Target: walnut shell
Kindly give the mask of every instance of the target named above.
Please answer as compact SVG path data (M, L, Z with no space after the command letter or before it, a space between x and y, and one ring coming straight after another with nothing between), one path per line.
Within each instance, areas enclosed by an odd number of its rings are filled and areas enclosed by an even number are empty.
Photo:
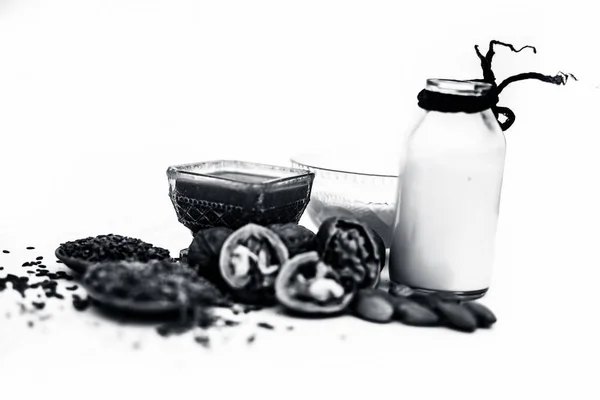
M275 280L280 268L289 258L288 250L277 234L265 227L250 223L232 233L227 239L222 247L219 260L219 268L222 278L236 297L244 303L269 305L275 303ZM266 258L261 261L261 254Z
M302 275L307 271L315 271L316 267L321 261L317 252L313 251L297 255L286 262L282 267L276 280L275 289L277 300L285 309L293 313L314 316L326 316L339 314L345 311L352 301L355 293L355 283L349 279L342 283L334 271L331 271L334 276L335 280L344 290L343 295L333 301L329 300L325 302L320 301L309 294L298 290L297 284L298 275ZM313 272L309 278L313 278L316 274Z
M322 260L333 268L342 276L351 276L356 282L359 289L376 287L379 283L381 270L385 264L385 248L382 248L373 231L365 225L355 220L348 218L332 217L323 221L316 236L317 243Z

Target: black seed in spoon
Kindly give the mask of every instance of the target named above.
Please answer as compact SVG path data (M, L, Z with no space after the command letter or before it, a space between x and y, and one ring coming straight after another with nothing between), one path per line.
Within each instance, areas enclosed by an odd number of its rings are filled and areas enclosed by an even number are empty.
M107 235L99 235L95 237L90 237L69 242L62 243L60 248L69 257L82 259L88 261L117 261L130 259L143 262L153 260L159 260L168 259L170 255L168 250L156 247L139 239L122 236L120 235L109 234Z
M267 323L261 322L257 324L257 326L262 328L270 330L274 330L276 328L272 325Z
M73 286L66 287L66 290L73 291L77 290L78 286L77 285L73 285Z

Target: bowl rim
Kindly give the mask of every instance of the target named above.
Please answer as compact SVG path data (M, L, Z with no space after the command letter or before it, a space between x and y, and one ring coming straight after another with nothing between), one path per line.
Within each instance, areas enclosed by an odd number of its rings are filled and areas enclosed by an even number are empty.
M385 174L369 173L352 171L346 170L321 167L310 164L297 160L304 155L299 155L290 158L290 161L295 164L314 170L331 172L340 174L355 175L371 177L386 178L390 178L397 179L399 176L399 174L393 175L389 174Z
M241 160L226 159L212 160L168 166L167 172L168 178L173 178L179 174L205 178L217 181L221 181L248 186L266 186L288 182L301 179L308 179L312 181L314 177L314 173L305 169L281 166ZM239 166L247 167L256 166L275 171L286 172L286 176L277 177L260 182L246 182L234 179L216 175L212 175L206 172L194 172L185 169L195 167L208 167L221 164L235 164Z

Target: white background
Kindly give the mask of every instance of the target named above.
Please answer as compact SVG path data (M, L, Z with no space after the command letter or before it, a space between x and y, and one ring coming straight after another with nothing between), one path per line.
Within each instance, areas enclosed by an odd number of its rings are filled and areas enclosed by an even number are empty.
M50 398L99 393L98 387L84 384L95 370L127 383L141 377L147 390L150 380L144 373L158 374L184 391L192 384L197 396L226 396L237 390L252 398L271 395L294 397L306 389L315 399L344 392L373 395L379 391L392 398L437 395L486 398L502 394L540 397L549 393L576 398L593 397L598 359L598 274L599 176L597 116L600 104L597 13L585 3L450 1L366 1L0 0L0 247L35 245L48 252L67 239L112 232L136 236L176 251L188 245L189 233L177 223L167 195L167 165L227 157L285 165L293 154L303 152L359 150L369 157L398 148L416 113L416 95L428 77L480 78L481 70L472 45L486 46L490 39L537 46L538 54L497 49L493 67L499 80L518 72L573 72L581 81L561 87L530 81L509 86L500 101L514 110L518 120L507 133L508 149L494 283L485 301L500 317L494 330L467 336L448 331L347 325L357 337L341 346L326 336L336 325L312 325L302 340L277 339L255 351L225 352L216 359L174 344L169 351L141 353L100 347L101 339L74 334L77 324L59 327L66 334L43 339L25 334L7 354L0 353L0 382L30 382L50 357L54 360L37 379L71 378L69 393L31 383L23 396L44 389ZM106 391L114 388L106 376L98 379ZM228 386L212 393L207 386L224 383ZM59 351L43 343L62 343L66 348ZM1 321L0 332L16 328ZM27 362L14 354L27 354Z

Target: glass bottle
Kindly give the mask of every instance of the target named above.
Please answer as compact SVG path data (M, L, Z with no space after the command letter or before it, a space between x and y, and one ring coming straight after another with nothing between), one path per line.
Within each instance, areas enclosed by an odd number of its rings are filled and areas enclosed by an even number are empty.
M426 110L423 117L408 137L405 157L398 185L398 205L390 254L390 278L393 282L406 285L418 291L450 292L464 299L474 299L482 296L487 292L491 279L496 231L504 167L506 144L504 134L493 112L489 107L480 111L457 111L451 107L452 111ZM476 81L461 81L429 79L425 90L437 96L446 94L455 99L477 102L490 94L492 85Z

